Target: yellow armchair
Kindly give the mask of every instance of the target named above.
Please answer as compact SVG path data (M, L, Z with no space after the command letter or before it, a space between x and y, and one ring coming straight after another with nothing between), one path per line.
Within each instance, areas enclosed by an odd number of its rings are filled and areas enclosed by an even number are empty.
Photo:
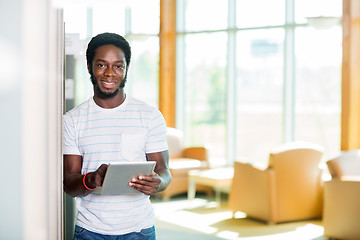
M172 175L172 180L166 190L158 194L165 200L167 200L173 196L179 194L183 193L187 193L188 189L188 172L195 169L198 170L205 169L209 169L208 154L208 148L200 146L196 147L184 147L183 138L183 134L180 130L173 128L168 127L167 132L167 138L169 149L169 168ZM204 186L197 186L197 190L201 191L205 191L209 192L209 188Z
M332 178L332 179L324 184L324 213L323 217L324 235L331 238L342 239L360 239L360 150L354 150L350 151L346 151L341 153L337 156L327 161L327 165Z
M322 189L321 170L318 165L321 159L323 150L320 146L312 143L304 142L292 142L281 146L277 149L270 153L268 165L265 169L257 168L249 164L237 161L234 164L234 176L229 198L229 206L233 213L240 211L246 213L248 217L258 219L270 223L274 223L306 219L319 218L322 216Z

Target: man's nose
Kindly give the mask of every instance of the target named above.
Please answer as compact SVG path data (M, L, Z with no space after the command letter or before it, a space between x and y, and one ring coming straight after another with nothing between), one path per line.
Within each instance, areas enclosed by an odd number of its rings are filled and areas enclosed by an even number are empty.
M105 74L107 76L115 76L115 72L112 67L108 67L107 69L106 67Z

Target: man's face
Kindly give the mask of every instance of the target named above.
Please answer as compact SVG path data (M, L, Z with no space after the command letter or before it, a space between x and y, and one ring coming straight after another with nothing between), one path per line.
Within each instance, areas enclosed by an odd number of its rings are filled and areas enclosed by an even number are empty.
M91 75L91 79L97 93L100 97L105 98L111 98L117 95L120 89L124 87L124 85L126 78L128 66L126 66L126 60L124 52L119 48L113 45L104 45L97 48L92 62L92 66L88 66L89 71Z

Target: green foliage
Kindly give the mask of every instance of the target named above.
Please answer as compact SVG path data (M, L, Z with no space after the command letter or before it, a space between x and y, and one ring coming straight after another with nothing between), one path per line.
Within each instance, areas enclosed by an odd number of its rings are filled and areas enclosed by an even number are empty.
M224 74L224 69L211 67L205 66L207 67L202 66L201 68L195 68L191 75L193 79L189 82L196 82L190 87L187 88L192 90L188 96L191 99L189 108L193 108L191 109L192 115L191 120L192 124L205 124L214 125L224 123L225 119L226 111L226 96L225 90L226 88Z

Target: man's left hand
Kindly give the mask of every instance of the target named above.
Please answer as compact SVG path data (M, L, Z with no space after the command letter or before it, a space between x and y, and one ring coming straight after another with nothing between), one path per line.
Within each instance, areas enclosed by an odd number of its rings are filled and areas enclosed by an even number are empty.
M140 176L136 178L132 178L130 182L129 181L129 186L147 195L151 195L157 192L158 192L161 181L161 180L158 174L154 173L152 176L148 176L140 175Z

